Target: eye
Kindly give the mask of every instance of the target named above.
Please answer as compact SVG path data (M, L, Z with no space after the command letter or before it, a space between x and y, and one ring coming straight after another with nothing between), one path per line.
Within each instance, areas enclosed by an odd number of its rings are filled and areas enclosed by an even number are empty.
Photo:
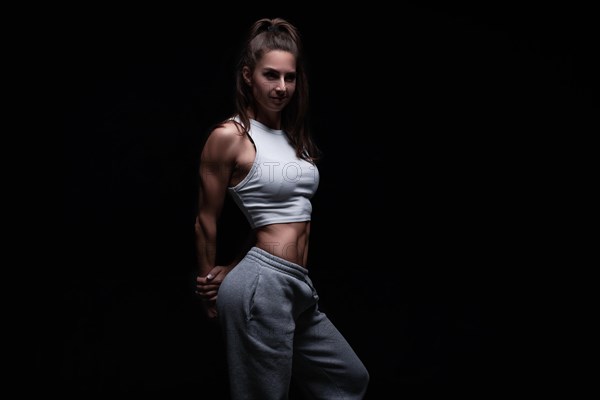
M263 75L269 79L278 79L278 74L272 71L268 71L270 72L267 72Z
M296 77L297 76L289 74L291 75L286 75L285 80L286 82L290 82L291 83L295 82L296 78Z

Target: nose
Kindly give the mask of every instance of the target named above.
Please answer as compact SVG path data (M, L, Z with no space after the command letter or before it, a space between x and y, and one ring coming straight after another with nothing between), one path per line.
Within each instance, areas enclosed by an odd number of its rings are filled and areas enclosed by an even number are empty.
M286 90L287 90L286 83L284 79L283 79L279 81L277 87L276 85L275 90L279 96L285 94Z

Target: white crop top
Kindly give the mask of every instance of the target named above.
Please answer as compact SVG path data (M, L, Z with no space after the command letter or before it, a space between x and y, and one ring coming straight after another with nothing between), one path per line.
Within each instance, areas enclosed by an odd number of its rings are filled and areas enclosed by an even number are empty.
M228 188L229 192L247 218L252 228L255 228L275 223L311 221L312 205L310 200L315 193L319 183L319 172L315 165L305 160L298 158L284 131L271 129L260 122L250 119L249 135L255 146L256 152L255 160L247 176L235 186Z

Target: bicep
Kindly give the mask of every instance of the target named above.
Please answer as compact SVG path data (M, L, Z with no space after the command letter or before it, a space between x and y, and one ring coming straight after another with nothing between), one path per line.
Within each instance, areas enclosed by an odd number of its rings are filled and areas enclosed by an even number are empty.
M235 163L236 158L234 148L234 143L231 136L221 132L214 132L207 141L201 155L199 175L200 173L200 191L199 195L200 203L200 212L218 217L222 208Z
M199 206L201 213L206 213L213 214L215 217L219 215L223 205L229 180L229 174L224 170L224 166L219 167L205 162L201 162L200 173L200 189L199 197L200 201Z

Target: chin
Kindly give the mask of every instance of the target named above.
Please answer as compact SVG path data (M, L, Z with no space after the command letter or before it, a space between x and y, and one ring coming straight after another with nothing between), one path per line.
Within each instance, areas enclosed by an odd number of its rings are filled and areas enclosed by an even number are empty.
M283 111L283 108L284 110L287 104L286 105L276 106L271 107L270 110L274 112L279 112Z

